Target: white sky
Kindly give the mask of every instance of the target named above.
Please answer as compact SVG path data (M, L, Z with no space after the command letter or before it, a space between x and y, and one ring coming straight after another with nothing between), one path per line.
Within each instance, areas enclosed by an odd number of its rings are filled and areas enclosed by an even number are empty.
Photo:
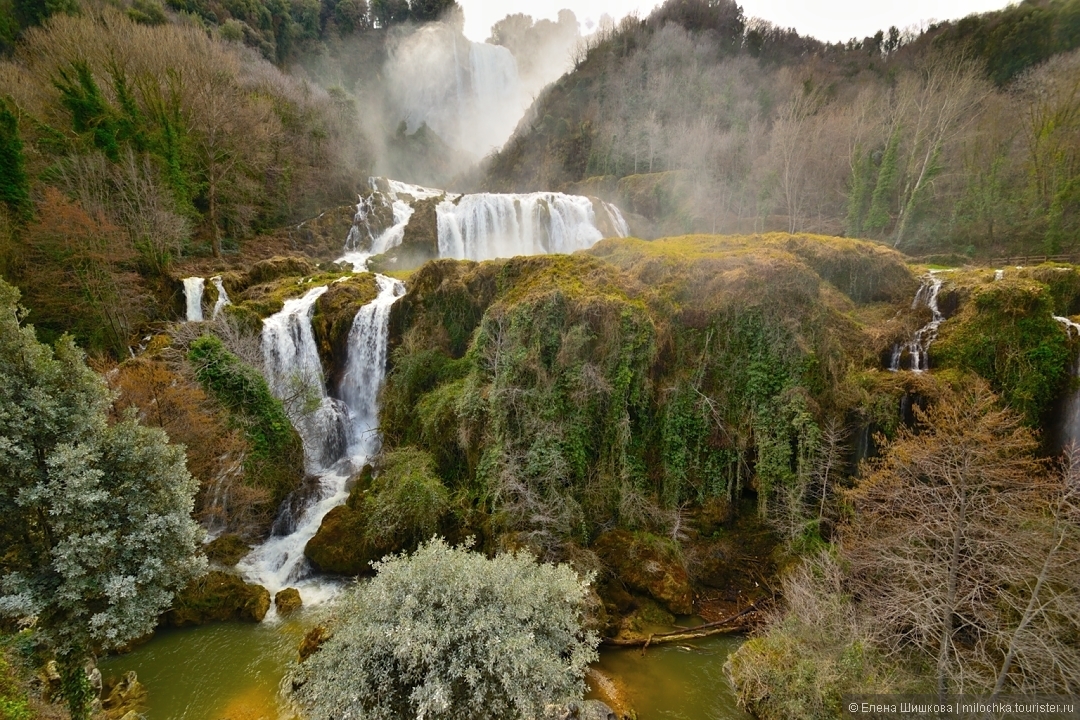
M800 34L812 36L824 41L844 41L853 37L861 39L893 24L901 29L927 21L961 18L971 13L1003 8L1008 0L833 0L741 0L746 17L760 17L785 27L795 27ZM654 0L457 0L466 13L465 35L476 42L486 40L494 23L509 14L526 13L537 19L546 18L554 20L560 8L569 8L577 15L583 34L588 32L587 20L596 21L605 11L617 20L636 9L643 17L659 3Z

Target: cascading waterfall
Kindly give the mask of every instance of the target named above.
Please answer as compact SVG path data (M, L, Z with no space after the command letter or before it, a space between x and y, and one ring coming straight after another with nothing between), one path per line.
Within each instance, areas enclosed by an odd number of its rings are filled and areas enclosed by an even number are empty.
M224 307L232 304L223 285L223 279L219 276L215 276L210 279L217 291L218 295L212 313L211 319L216 320Z
M905 351L910 359L909 369L915 372L922 372L929 369L928 349L936 338L940 325L945 319L938 306L938 296L944 281L932 271L923 281L912 303L912 310L924 306L931 311L932 317L930 321L916 332L911 341L894 346L890 367L891 371L900 371Z
M284 399L291 418L303 438L308 469L317 478L317 488L287 532L274 535L253 551L238 566L248 581L259 583L273 593L289 585L299 586L307 603L317 602L334 591L335 583L305 578L304 547L318 530L326 514L348 498L346 483L379 448L377 395L384 379L391 305L404 293L404 285L392 279L376 274L380 294L357 312L349 335L347 367L338 390L339 400L327 395L310 319L314 304L327 288L314 288L302 298L288 301L282 311L264 321L263 344L267 376L275 395ZM299 405L296 397L308 398Z
M186 320L189 322L203 322L202 300L205 284L205 280L200 277L188 277L183 280L184 291L186 302Z
M1066 449L1071 445L1080 446L1080 388L1070 394L1065 401L1062 414L1062 420L1060 432L1060 445L1062 449ZM1055 316L1055 320L1062 323L1067 334L1071 337L1075 331L1077 337L1080 337L1080 325L1066 317ZM1072 370L1073 377L1080 377L1080 356L1079 354Z
M437 206L439 256L445 258L483 260L504 257L553 253L568 253L589 248L604 237L596 225L593 202L586 197L564 195L560 193L536 193L525 195L485 194L465 195L457 202L446 200Z

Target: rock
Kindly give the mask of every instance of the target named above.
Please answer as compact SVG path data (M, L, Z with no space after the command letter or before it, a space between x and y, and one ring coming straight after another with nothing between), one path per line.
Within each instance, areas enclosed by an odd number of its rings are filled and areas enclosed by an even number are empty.
M669 549L668 540L644 533L633 533L623 530L605 532L595 542L592 548L619 581L631 589L647 594L675 615L688 615L693 613L693 593L686 570L673 551Z
M564 704L547 705L544 709L544 720L617 720L617 716L607 704L597 700L585 700L583 701L574 701Z
M357 311L378 296L378 286L372 274L362 273L342 281L330 283L327 291L316 302L312 317L312 328L326 375L328 385L335 386L339 383L348 360L348 339Z
M299 655L301 662L305 660L320 649L323 644L330 638L330 634L325 627L320 625L313 628L306 634L299 647Z
M252 548L237 535L222 535L209 543L204 547L204 551L210 561L229 567L235 566Z
M279 614L284 615L288 615L302 607L302 600L299 591L295 588L285 588L274 595L274 602Z
M279 256L257 262L252 265L244 275L241 281L243 288L266 283L286 277L296 277L313 275L317 269L307 258L295 257L283 257ZM226 282L226 288L230 295L237 295L242 288L238 285L231 289Z
M221 571L212 571L194 581L177 596L172 607L163 618L165 625L176 627L206 624L210 622L235 620L260 622L269 610L271 600L269 592L263 586L246 583L236 575Z
M319 215L296 226L289 231L289 236L295 247L312 256L329 259L340 256L342 245L352 229L357 215L357 206L353 204L339 206L328 210Z
M366 518L361 511L345 506L339 506L332 509L324 518L317 533L306 545L304 551L305 555L316 569L323 572L345 575L357 575L371 571L370 562L381 558L384 553L377 552L365 538Z
M141 717L141 712L146 708L148 694L145 687L140 683L134 671L130 671L120 678L110 678L103 687L101 708L107 720L127 720L131 717Z

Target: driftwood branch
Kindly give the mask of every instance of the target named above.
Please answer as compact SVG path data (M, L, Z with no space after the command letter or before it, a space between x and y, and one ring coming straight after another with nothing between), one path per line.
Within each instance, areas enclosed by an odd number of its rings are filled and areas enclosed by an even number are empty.
M754 603L739 612L719 621L707 623L693 628L662 633L655 633L645 636L626 638L606 638L602 640L602 644L610 646L623 647L641 647L643 651L653 644L674 642L690 640L737 631L741 627L732 625L735 621L758 609Z

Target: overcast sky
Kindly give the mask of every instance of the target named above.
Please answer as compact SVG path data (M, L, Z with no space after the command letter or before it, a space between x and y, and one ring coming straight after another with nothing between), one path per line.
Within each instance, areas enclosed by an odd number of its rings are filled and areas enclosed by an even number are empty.
M743 0L742 5L747 17L760 17L785 27L795 27L800 34L812 36L825 41L842 41L855 37L861 39L893 24L902 29L928 21L960 18L972 13L1002 8L1008 3L1003 0L842 0ZM659 3L654 0L458 0L466 15L465 35L476 41L486 40L494 23L508 14L525 13L537 18L555 19L559 9L567 7L575 12L585 34L592 28L587 21L595 22L605 12L618 19L635 10L644 16Z

